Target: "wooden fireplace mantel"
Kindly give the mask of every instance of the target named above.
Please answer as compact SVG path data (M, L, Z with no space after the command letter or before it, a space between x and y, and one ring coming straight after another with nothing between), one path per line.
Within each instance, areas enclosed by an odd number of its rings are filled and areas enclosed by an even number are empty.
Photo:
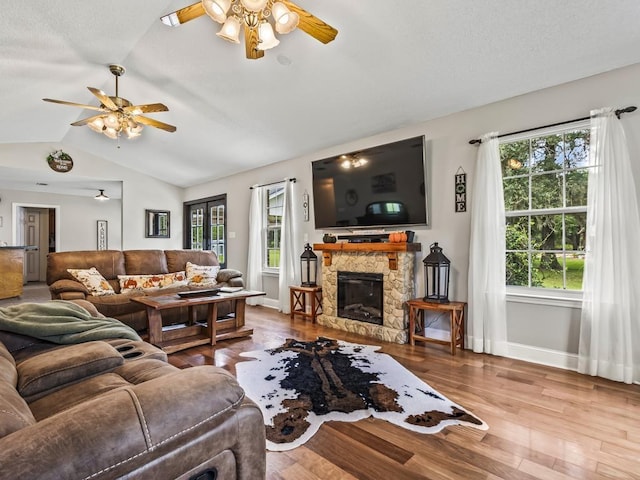
M323 263L326 267L331 265L333 252L347 252L382 253L386 253L389 260L389 268L392 270L397 270L397 261L399 252L416 252L421 251L421 243L402 243L380 242L354 243L341 242L339 243L329 243L313 244L313 250L323 251Z

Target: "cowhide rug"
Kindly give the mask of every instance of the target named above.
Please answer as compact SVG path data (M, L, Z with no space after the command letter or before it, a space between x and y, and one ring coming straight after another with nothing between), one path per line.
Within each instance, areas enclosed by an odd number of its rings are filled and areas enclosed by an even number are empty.
M259 404L265 419L268 450L278 451L288 450L304 444L315 434L324 421L343 421L352 422L372 416L420 433L435 433L450 425L465 425L483 429L489 428L484 422L433 389L388 355L376 352L380 346L361 345L319 337L316 341L306 342L289 339L281 346L263 351L244 352L242 356L255 357L256 361L236 363L237 378L249 397Z

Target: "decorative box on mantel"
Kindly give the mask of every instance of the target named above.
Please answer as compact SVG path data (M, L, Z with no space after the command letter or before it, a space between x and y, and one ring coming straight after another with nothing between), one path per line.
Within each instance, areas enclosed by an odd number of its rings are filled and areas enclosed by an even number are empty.
M408 310L405 305L407 301L415 297L415 277L414 272L415 256L421 249L421 243L393 243L380 242L376 243L330 243L314 244L312 249L323 252L322 285L323 292L322 303L323 312L317 319L319 324L395 343L406 343L408 339ZM382 274L382 324L380 325L338 316L338 272L354 272Z

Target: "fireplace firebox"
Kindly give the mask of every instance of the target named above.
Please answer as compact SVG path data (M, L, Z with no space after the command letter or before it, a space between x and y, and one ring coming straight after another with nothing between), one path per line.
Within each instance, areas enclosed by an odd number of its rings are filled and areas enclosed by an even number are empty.
M383 275L376 273L351 272L339 271L337 277L338 316L344 318L380 325L383 325Z

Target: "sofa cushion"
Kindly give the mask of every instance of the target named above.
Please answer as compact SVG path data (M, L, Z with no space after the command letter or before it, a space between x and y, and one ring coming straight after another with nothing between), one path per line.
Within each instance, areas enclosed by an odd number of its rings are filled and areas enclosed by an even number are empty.
M185 270L187 262L200 265L210 265L212 266L219 265L218 257L214 252L203 250L165 250L165 256L167 261L167 265L170 272L175 272Z
M88 269L67 269L69 273L73 276L89 291L90 295L98 296L115 294L115 291L109 283L94 266Z
M86 269L92 266L96 268L107 280L117 279L117 274L135 273L125 271L124 255L122 251L116 250L104 250L102 251L81 251L59 252L52 253L47 255L47 284L50 285L59 280L63 279L74 280L74 277L66 270L70 268L75 269Z
M127 290L155 290L169 287L186 286L188 283L185 271L180 271L166 274L148 275L119 275L120 290L122 294Z
M125 250L124 253L126 272L121 272L122 275L137 275L141 274L150 275L164 274L169 273L165 256L163 250Z
M18 375L14 360L12 356L4 345L0 342L0 438L27 426L32 425L36 423L35 419L25 400L19 394L16 389Z
M216 284L217 280L217 275L220 269L219 266L198 265L187 261L186 268L186 274L189 286L210 286Z
M99 341L93 341L84 343L64 346L60 348L52 349L28 358L17 364L18 376L18 392L29 401L32 401L50 391L86 378L110 371L124 363L123 357L114 347L105 342Z

